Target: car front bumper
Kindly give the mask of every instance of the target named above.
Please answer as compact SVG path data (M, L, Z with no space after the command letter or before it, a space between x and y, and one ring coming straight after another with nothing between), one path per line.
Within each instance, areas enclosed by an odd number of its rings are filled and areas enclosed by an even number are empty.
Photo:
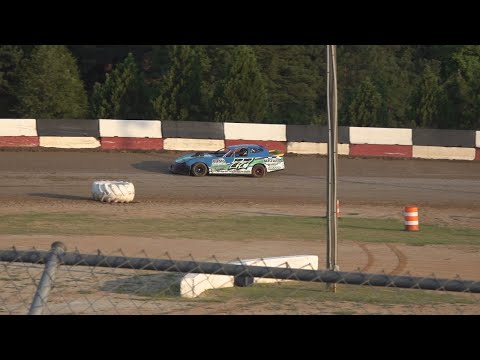
M178 174L189 175L190 173L190 167L188 166L184 163L176 163L176 162L171 164L169 169L171 173Z

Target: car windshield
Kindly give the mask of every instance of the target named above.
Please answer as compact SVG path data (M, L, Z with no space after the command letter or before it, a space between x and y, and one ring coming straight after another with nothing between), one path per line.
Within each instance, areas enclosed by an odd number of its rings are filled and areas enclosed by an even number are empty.
M214 152L214 154L216 154L218 156L222 156L229 151L227 148L223 148L221 149L220 149Z

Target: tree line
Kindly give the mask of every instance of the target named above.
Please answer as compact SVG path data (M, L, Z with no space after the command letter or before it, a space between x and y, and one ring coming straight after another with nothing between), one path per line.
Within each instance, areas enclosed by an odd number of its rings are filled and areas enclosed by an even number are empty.
M300 124L325 124L327 120L326 81L326 45L0 45L0 118L94 118L147 119ZM480 45L337 45L337 60L339 115L339 125L386 127L480 129Z

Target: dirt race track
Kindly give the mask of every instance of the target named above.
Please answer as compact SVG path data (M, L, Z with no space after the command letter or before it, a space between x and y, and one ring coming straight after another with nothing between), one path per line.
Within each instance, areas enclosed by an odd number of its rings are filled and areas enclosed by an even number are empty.
M168 165L180 153L142 153L59 151L1 151L0 156L0 215L36 211L86 211L98 214L116 214L133 218L138 215L156 217L180 215L185 216L197 216L199 212L236 212L256 214L325 215L325 191L326 158L318 156L289 156L285 158L286 170L269 174L263 179L238 176L210 176L202 178L174 175L168 173ZM340 158L338 190L342 214L357 213L362 217L393 218L401 219L403 206L412 203L419 204L421 221L436 224L480 228L480 162ZM376 244L358 244L347 241L340 243L339 254L343 270L385 271L389 273L406 273L451 277L458 274L465 278L480 279L480 246L416 246ZM184 258L190 253L197 259L205 259L212 255L225 260L241 257L276 256L308 253L319 255L323 264L325 234L319 234L319 242L300 240L294 244L282 240L261 242L249 241L212 241L204 239L171 240L160 235L154 239L141 237L131 239L124 237L102 236L93 238L85 236L69 236L62 240L71 248L78 247L81 251L92 252L99 248L107 252L121 248L127 255L138 255L143 248L151 257L162 257L167 250L173 257ZM136 191L135 203L110 205L92 201L90 191L92 181L101 179L133 181ZM38 247L45 250L58 236L4 235L0 236L0 248L4 249L14 245L20 248Z

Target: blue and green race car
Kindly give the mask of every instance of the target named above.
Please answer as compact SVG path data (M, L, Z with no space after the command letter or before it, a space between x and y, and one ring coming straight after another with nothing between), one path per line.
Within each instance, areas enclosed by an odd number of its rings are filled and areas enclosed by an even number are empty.
M200 152L192 153L179 157L170 166L170 172L178 174L183 174L195 176L204 176L208 174L234 174L249 175L255 177L264 177L266 173L285 169L283 153L277 150L269 150L259 145L253 144L244 144L240 145L235 145L212 152Z

